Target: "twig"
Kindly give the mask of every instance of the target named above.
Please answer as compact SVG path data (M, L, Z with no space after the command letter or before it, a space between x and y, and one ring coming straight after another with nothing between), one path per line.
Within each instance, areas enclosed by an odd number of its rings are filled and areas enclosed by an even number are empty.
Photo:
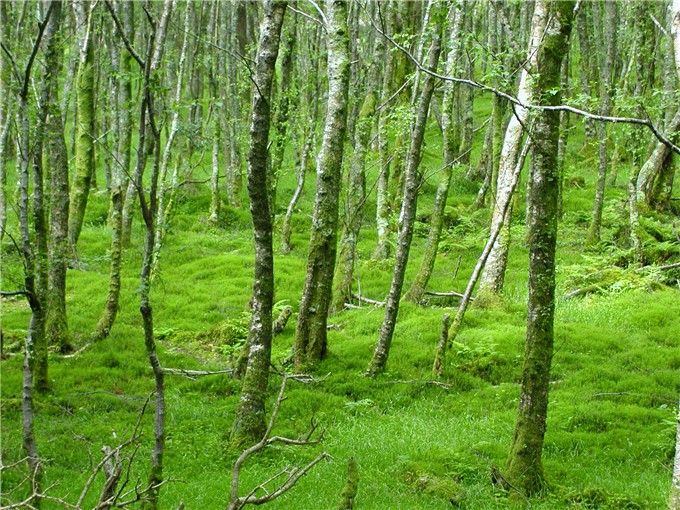
M385 301L378 301L364 297L360 295L356 294L352 294L353 298L358 300L360 303L363 302L370 304L372 304L380 307L385 305Z
M227 369L211 371L194 370L184 369L171 368L163 367L162 372L167 375L172 375L183 376L192 379L199 376L206 376L211 375L233 373L233 369Z
M457 297L464 298L465 296L464 294L454 291L444 292L426 291L425 293L426 295L430 295L436 297ZM470 301L474 301L474 297L469 297Z

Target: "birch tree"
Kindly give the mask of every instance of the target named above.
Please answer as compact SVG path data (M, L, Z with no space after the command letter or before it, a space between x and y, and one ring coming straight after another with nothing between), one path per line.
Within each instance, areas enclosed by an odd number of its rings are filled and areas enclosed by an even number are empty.
M316 190L306 269L306 276L300 306L295 336L294 353L296 369L324 358L327 348L327 318L331 300L333 276L336 254L338 213L342 166L347 121L350 62L350 44L347 23L347 3L340 0L326 0L327 40L328 103L321 150L317 163L317 173Z
M541 491L545 484L541 456L546 425L550 369L553 352L553 336L555 277L555 255L557 232L558 194L558 167L559 111L537 111L534 127L532 158L533 170L529 187L529 215L527 219L529 231L529 288L526 341L522 370L519 410L512 442L505 469L505 476L516 488L526 495L533 495ZM538 49L534 87L535 100L541 105L559 105L561 94L553 92L559 88L561 63L568 48L575 2L565 1L552 1L549 5L543 0L536 0L534 16L548 20L546 30Z
M400 217L401 223L398 238L395 262L390 289L386 301L385 312L374 354L368 368L368 373L372 378L385 371L393 337L410 249L417 204L418 192L421 180L418 170L421 158L421 153L430 104L434 89L434 77L428 73L422 73L420 90L407 160L404 193ZM441 47L441 15L439 11L433 17L433 26L425 28L432 31L432 42L429 48L427 68L431 70L436 69Z
M487 293L498 294L502 293L508 254L510 238L510 218L512 214L512 203L506 211L505 203L511 200L512 181L513 171L517 163L524 131L529 115L529 109L513 104L513 114L507 126L500 157L495 199L491 223L491 230L495 229L497 225L503 225L490 253L479 283L479 294ZM522 104L532 103L531 74L535 68L537 59L537 50L542 39L547 21L546 11L534 10L525 66L522 70L517 97Z
M269 179L268 150L271 119L271 92L283 21L287 2L274 0L263 3L263 16L255 64L254 89L248 158L248 191L254 230L255 260L252 305L252 314L247 342L248 357L238 405L232 428L230 442L236 448L257 442L265 433L265 400L269 374L272 332L272 311L274 292L274 268L272 238L272 219L269 207L268 183Z

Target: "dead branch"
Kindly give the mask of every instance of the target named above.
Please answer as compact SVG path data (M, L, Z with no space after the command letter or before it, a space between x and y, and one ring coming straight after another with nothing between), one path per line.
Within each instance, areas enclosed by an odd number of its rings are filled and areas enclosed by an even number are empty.
M362 296L358 294L352 294L352 297L361 303L362 302L375 305L376 306L381 307L385 305L385 301L379 301L367 298Z
M454 291L444 292L442 292L426 291L425 294L428 295L436 297L457 297L464 298L465 294ZM469 301L474 301L474 297L470 297Z
M429 380L393 380L391 381L385 381L381 384L416 384L431 385L439 387L446 390L450 389L453 385L448 383L444 383L439 381Z
M163 367L162 370L165 375L174 375L186 377L193 380L195 377L202 376L214 375L219 374L229 374L233 373L233 369L227 369L211 371L192 370L184 369L171 368Z
M304 475L323 459L330 459L331 457L327 452L323 452L305 466L301 468L295 467L287 468L261 483L252 489L247 495L239 497L239 484L241 469L245 461L253 454L264 449L268 446L278 442L291 445L311 445L319 443L323 437L323 430L313 438L319 424L313 419L306 435L299 439L293 439L280 436L270 436L281 405L285 399L284 395L287 383L290 379L302 382L318 382L318 379L306 374L283 374L281 386L266 430L262 438L259 442L243 451L234 464L232 471L231 493L229 502L226 510L239 510L248 504L259 505L271 501L291 489L298 481ZM268 485L284 476L287 478L270 492ZM256 496L260 492L264 492L263 496Z

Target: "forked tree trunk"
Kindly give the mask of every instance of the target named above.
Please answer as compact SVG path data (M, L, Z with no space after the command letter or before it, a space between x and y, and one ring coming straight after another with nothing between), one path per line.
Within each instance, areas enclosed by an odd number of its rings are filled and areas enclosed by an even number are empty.
M327 347L327 317L330 305L336 253L338 213L344 147L347 124L349 80L350 70L350 44L347 23L347 5L345 1L326 0L327 19L328 81L329 87L326 119L321 150L318 158L316 191L306 270L306 276L299 310L294 349L295 365L297 369L309 364L313 364L324 358Z
M533 169L528 198L530 205L527 221L530 233L529 276L529 289L526 342L522 370L519 410L512 443L506 464L506 478L526 496L535 495L545 487L541 456L546 425L550 369L553 352L553 333L555 278L555 253L557 233L558 191L558 165L559 111L542 111L537 114L533 139L532 163ZM539 104L560 105L561 95L551 93L559 88L561 62L568 48L575 1L553 1L550 6L547 29L539 48L535 82L536 99ZM547 13L548 7L543 0L537 0L535 10Z
M400 215L401 223L398 239L396 256L391 285L386 301L385 312L376 347L368 369L368 375L374 377L381 373L385 370L394 333L401 295L413 232L413 226L416 212L418 191L420 184L418 170L421 158L421 151L430 104L434 89L434 78L429 74L423 73L420 96L418 101L415 120L413 127L407 162L403 202ZM440 17L435 15L434 38L429 50L428 69L436 69L441 47L441 34Z
M279 47L280 35L287 3L283 1L268 1L263 4L264 10L253 79L256 85L252 105L251 137L248 155L248 192L250 199L250 208L254 226L255 262L252 303L252 313L247 344L249 348L248 357L238 405L232 428L230 443L233 448L238 449L258 441L265 433L265 400L269 375L272 333L272 311L274 292L274 268L272 238L272 218L269 210L268 175L268 150L271 115L270 105L272 84Z

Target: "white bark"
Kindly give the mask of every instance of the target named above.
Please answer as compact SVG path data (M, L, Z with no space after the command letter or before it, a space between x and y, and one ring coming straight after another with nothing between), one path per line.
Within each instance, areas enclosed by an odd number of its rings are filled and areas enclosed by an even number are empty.
M671 492L669 503L669 510L680 510L680 402L679 400L678 411L678 417L676 433L676 446L675 453L673 474ZM675 0L674 5L680 3Z
M480 291L487 290L498 294L502 289L509 246L509 218L512 212L512 207L506 208L505 204L512 199L514 169L517 163L524 131L530 113L528 109L518 106L514 106L514 113L507 127L500 158L499 165L497 189L491 224L491 231L497 230L499 224L505 224L493 247L480 280ZM532 93L531 72L536 66L538 50L547 22L547 4L542 1L536 1L532 24L531 37L528 48L526 63L521 75L517 98L523 104L532 104ZM502 213L507 210L506 215Z
M676 69L680 79L680 0L673 0L671 7L671 33L673 41Z

